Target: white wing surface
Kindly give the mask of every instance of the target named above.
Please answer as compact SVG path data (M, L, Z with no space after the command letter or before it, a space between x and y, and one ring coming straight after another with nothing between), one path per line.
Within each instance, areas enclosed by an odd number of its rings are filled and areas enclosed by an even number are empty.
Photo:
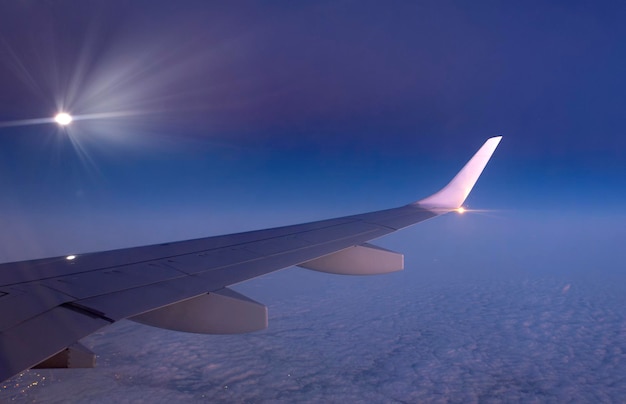
M386 210L284 227L156 245L85 254L74 257L64 257L0 264L0 381L32 367L93 367L95 355L77 343L80 339L118 320L128 319L155 326L179 331L215 334L249 332L267 327L267 307L231 290L227 286L278 270L294 266L341 274L376 274L403 269L403 255L371 245L367 242L408 226L456 209L463 203L500 141L500 136L488 140L452 181L440 191L429 197L408 205Z

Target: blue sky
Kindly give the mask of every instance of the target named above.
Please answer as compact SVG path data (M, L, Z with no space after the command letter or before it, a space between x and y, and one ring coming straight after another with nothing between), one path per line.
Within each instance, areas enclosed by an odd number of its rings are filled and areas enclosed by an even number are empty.
M503 140L466 204L488 212L439 218L380 241L381 245L406 253L406 268L445 282L451 279L549 278L561 286L575 279L599 279L607 285L622 277L625 218L622 206L626 191L626 140L622 115L626 106L624 5L616 2L357 2L344 1L207 4L203 1L149 1L40 2L36 0L0 3L0 253L0 262L169 241L282 225L391 207L417 200L444 185L488 137L502 134ZM62 130L52 124L18 125L9 122L53 116L61 108L85 118Z
M113 117L78 121L65 133L52 125L16 126L0 128L2 207L12 217L10 234L24 232L41 251L25 246L3 247L6 261L18 247L27 255L51 254L46 242L55 237L54 253L71 243L79 250L150 241L271 225L385 207L420 198L446 182L486 137L499 134L506 136L481 184L468 203L478 208L619 214L624 188L625 139L621 136L624 95L623 7L576 2L523 4L446 2L400 3L385 6L372 2L326 2L262 6L254 3L224 6L187 1L184 6L158 2L97 2L92 4L23 2L2 5L1 122L50 116L61 108L76 114L117 114ZM126 226L148 228L135 239L115 236ZM168 230L169 225L184 228L194 214L208 221L189 230ZM101 233L87 242L85 234ZM72 233L81 233L79 245ZM155 223L161 216L168 225Z

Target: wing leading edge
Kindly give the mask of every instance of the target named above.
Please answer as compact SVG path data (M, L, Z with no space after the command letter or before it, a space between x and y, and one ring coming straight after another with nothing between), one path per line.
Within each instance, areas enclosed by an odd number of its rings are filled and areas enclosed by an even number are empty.
M80 367L94 361L74 358L85 358L85 348L77 344L78 340L115 321L129 319L159 327L181 331L208 333L235 333L263 329L267 324L267 310L264 306L227 288L231 285L278 270L297 265L306 268L340 274L375 274L403 269L403 255L371 245L367 242L411 225L454 210L462 205L502 138L495 137L488 140L452 180L439 192L413 203L396 208L291 226L163 244L79 255L70 261L64 257L0 264L0 380L5 380L22 371L35 366L44 367L49 363L56 363L55 367Z

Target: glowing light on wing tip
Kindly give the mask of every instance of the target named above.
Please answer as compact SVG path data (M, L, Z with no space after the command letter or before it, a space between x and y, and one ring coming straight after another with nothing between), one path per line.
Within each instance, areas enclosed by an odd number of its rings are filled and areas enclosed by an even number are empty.
M465 212L465 208L464 207L460 207L456 209L457 213L462 214Z
M68 255L67 257L66 255L66 260L71 261L77 258L76 257L75 255Z
M72 116L67 113L63 112L61 112L56 115L54 119L59 125L64 126L65 126L71 123L73 119Z

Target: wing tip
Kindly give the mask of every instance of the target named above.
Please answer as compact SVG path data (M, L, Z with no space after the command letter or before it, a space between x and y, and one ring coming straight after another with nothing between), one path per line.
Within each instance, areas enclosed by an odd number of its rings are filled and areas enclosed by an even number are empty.
M501 135L497 135L499 136L495 136L488 138L486 142L484 143L495 143L495 146L497 146L500 142L501 141L503 136Z
M481 147L465 165L447 185L439 191L428 197L413 203L430 210L441 212L445 212L457 209L461 206L471 191L494 152L502 139L501 134L487 139Z

